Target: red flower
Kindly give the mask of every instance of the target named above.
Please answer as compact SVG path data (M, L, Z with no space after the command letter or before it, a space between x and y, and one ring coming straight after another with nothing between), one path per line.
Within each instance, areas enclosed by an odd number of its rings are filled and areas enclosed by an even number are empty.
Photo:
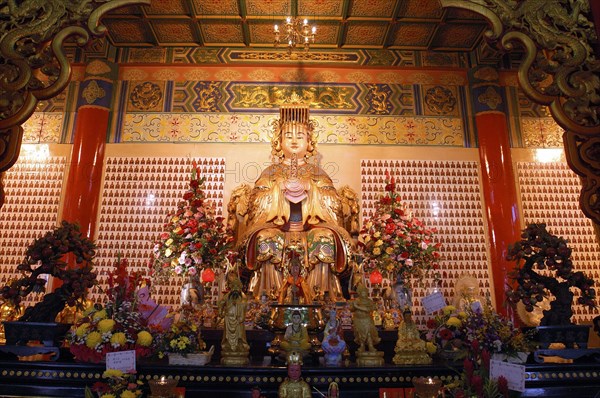
M101 395L110 391L109 385L103 382L95 382L92 387L92 391L97 392Z
M490 353L487 350L483 349L481 354L482 366L485 368L483 369L489 370L490 366L490 361L491 357Z
M194 228L198 226L198 222L197 220L192 218L187 221L186 226L190 228Z
M498 391L504 396L502 397L508 398L509 394L508 382L506 378L504 376L500 376L497 381L498 389Z
M478 375L473 375L470 379L470 383L473 388L478 395L478 396L482 396L483 394L483 380L482 376Z
M465 358L463 362L463 368L468 379L470 380L473 375L474 371L474 365L472 361L470 359L466 358Z
M453 332L446 328L445 328L441 330L440 329L439 334L440 338L444 340L449 340L454 337Z
M471 342L471 347L474 354L477 354L479 351L479 341L475 339Z
M436 321L434 320L436 319L428 319L426 324L427 328L431 329L435 329L438 326Z

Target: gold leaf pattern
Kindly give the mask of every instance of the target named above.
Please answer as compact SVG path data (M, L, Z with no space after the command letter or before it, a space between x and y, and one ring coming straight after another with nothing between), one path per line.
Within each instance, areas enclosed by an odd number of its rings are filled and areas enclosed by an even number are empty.
M141 69L129 69L125 71L124 71L122 75L122 80L129 81L144 80L148 77L148 73L145 71Z
M106 94L105 90L99 86L96 80L92 80L82 91L82 96L88 104L92 104L98 99L103 98Z
M529 148L562 148L563 146L562 136L565 131L551 118L536 118L520 117L521 124L522 136L524 147Z
M101 75L105 74L110 73L111 70L110 66L106 64L106 63L99 60L93 60L87 65L86 69L86 73L92 75Z
M122 140L124 142L270 142L271 122L275 116L271 114L247 114L207 113L129 113L124 117ZM315 122L315 131L319 143L363 144L386 145L396 144L409 145L463 146L464 129L461 118L365 116L323 116L317 115L312 117ZM245 125L245 129L240 130L239 125Z
M51 143L60 143L62 129L64 117L63 112L35 112L22 126L24 131L23 136L23 143L26 144Z

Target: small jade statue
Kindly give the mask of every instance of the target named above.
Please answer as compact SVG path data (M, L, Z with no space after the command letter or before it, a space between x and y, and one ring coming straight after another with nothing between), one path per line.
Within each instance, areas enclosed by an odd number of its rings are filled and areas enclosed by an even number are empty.
M324 352L325 365L332 366L339 366L342 361L342 355L346 348L346 344L341 335L340 321L337 319L336 310L331 309L329 313L329 319L325 325L324 336L322 343L322 348Z

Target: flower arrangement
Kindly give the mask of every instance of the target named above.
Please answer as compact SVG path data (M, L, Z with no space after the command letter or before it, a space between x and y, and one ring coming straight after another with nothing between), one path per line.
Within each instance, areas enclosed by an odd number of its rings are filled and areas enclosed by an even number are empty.
M179 202L177 210L169 216L169 220L164 226L165 231L160 236L154 247L154 271L157 276L166 276L174 274L184 276L194 276L204 269L219 268L226 258L233 243L233 234L225 227L223 217L216 217L216 203L206 199L204 188L205 179L200 177L200 171L194 162L189 188L183 196L183 200Z
M530 334L523 333L520 329L515 327L511 321L494 311L491 305L487 304L480 307L466 309L466 315L462 321L461 330L461 334L463 339L467 345L472 345L475 341L481 347L490 353L502 353L508 356L515 356L520 352L530 352L534 346Z
M428 352L432 354L437 352L441 355L453 360L462 358L466 355L465 346L465 342L463 332L463 324L464 320L468 315L464 312L458 312L455 306L449 305L444 307L441 313L432 318L427 321L426 325L428 329L426 336Z
M554 300L550 304L550 309L543 311L542 326L551 325L570 325L573 312L571 307L574 295L570 288L575 287L581 290L577 302L595 309L596 305L595 299L596 295L593 279L587 276L582 272L574 272L571 257L572 250L565 239L551 234L547 230L545 224L530 224L522 232L521 239L509 247L507 260L516 262L516 266L510 277L516 282L514 287L506 293L508 302L515 305L520 301L524 304L526 310L531 312L538 303L550 296L554 296Z
M385 193L379 200L376 206L376 215L366 222L359 235L358 242L359 249L364 258L363 265L365 272L369 273L375 270L391 272L403 280L409 282L411 277L418 278L423 278L428 270L437 268L440 255L440 244L434 242L435 230L427 228L420 220L412 216L396 189L395 179L386 171L386 180Z
M186 319L181 319L172 323L170 329L161 335L159 339L159 357L162 358L169 353L174 353L181 354L184 356L191 353L197 353L206 348L206 344L201 337L201 334L196 322L191 322Z
M63 221L60 226L34 241L26 250L25 260L17 266L18 270L27 275L1 288L0 293L9 305L19 309L23 299L32 292L37 293L45 291L46 281L41 275L50 275L62 281L62 285L52 292L45 295L42 301L26 309L19 321L46 322L53 322L66 305L73 307L84 302L89 289L97 284L96 273L92 271L96 247L93 242L81 234L79 225ZM76 267L68 267L69 255L74 261Z
M463 370L459 380L451 383L445 387L448 392L448 395L454 398L507 398L511 396L508 386L508 380L502 375L496 380L489 378L491 354L486 349L479 346L475 339L468 349L468 353L463 362Z
M108 369L103 372L102 377L108 381L104 382L97 382L92 386L91 391L87 386L85 392L85 398L93 398L92 391L97 393L99 398L136 398L142 395L141 387L144 383L140 380L136 380L135 371L124 372L116 369Z
M83 313L83 317L76 322L69 336L71 354L78 360L97 363L104 360L108 352L135 350L138 357L147 357L154 353L155 348L153 344L154 340L146 321L139 311L136 292L144 283L148 283L140 273L129 274L127 270L127 260L118 260L115 270L109 274L107 291L108 301L105 305L95 304L89 308Z

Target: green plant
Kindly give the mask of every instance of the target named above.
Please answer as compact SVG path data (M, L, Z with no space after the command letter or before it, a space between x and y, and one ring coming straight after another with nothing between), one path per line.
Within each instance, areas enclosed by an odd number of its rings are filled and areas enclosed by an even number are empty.
M509 247L507 260L516 262L516 267L510 276L517 284L506 293L508 302L515 305L520 301L524 304L526 310L531 312L535 306L545 298L553 295L554 299L550 304L550 309L543 311L544 316L541 321L541 325L569 325L573 314L572 305L574 295L570 288L578 288L581 292L577 300L579 304L595 308L596 304L595 300L596 296L593 279L587 276L582 271L574 272L571 256L572 252L566 239L550 234L547 230L545 224L530 224L522 232L521 239Z
M44 292L46 287L46 279L41 275L50 275L62 281L61 285L52 292L45 295L42 301L26 309L19 321L46 322L54 322L57 315L64 309L65 305L73 306L83 303L87 295L89 289L97 284L96 273L92 271L96 247L92 241L81 234L79 225L63 221L60 226L37 239L27 248L25 260L16 267L25 276L8 284L0 289L0 294L5 301L19 310L22 300L32 292ZM69 257L73 260L74 265L69 264Z
M171 328L160 336L159 351L159 357L163 357L168 353L176 353L184 355L191 353L197 353L206 348L206 343L202 340L200 331L196 323L183 319L172 323Z

